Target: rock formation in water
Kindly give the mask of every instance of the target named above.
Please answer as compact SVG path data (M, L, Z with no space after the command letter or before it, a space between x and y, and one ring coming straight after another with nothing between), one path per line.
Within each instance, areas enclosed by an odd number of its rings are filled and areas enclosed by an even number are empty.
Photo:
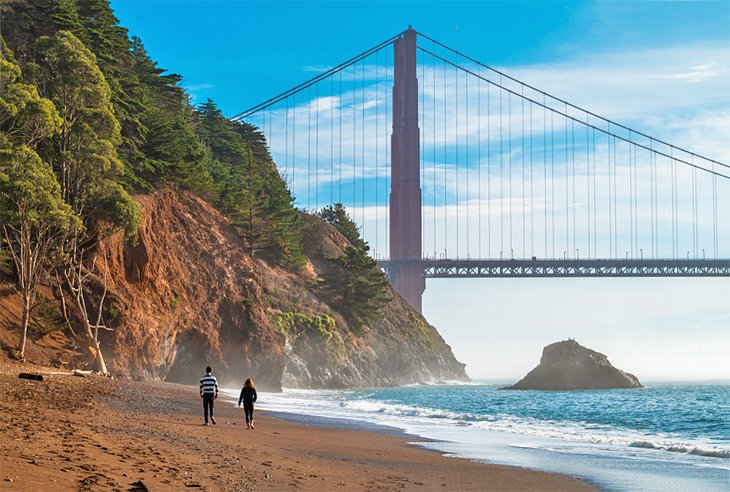
M514 385L502 389L531 390L570 390L632 388L642 387L639 380L633 375L616 368L610 363L607 357L603 354L582 346L572 339L551 344L545 347L539 364L522 379Z

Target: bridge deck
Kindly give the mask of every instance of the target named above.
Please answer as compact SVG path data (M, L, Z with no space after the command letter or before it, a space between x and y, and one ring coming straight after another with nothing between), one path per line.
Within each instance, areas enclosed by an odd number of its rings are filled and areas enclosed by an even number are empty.
M421 260L384 260L378 261L379 266L390 276L401 266L417 264L421 266L425 278L480 278L529 277L730 277L730 259L683 260L661 259L630 259L622 260L582 259L531 259L485 260L477 259L465 260L423 259Z

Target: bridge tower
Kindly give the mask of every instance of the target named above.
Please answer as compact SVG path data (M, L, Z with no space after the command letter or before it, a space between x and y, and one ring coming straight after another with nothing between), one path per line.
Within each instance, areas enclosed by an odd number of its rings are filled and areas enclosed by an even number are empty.
M391 281L396 289L418 312L422 312L422 295L425 289L425 279L420 262L422 258L420 163L420 131L418 125L418 88L416 56L416 32L410 28L394 43L394 83L392 95L393 121L393 129L391 140L390 240L390 259L399 262L405 260L414 260L402 263L390 272Z

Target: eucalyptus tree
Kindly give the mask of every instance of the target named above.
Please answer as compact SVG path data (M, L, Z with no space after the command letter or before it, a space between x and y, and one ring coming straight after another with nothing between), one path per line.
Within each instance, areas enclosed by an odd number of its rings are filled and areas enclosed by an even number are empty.
M22 297L21 327L17 350L18 358L24 359L29 320L38 285L54 265L64 238L82 226L79 219L62 199L60 187L52 168L49 164L43 161L34 148L37 144L53 135L60 126L61 120L52 102L40 96L35 86L23 82L21 70L4 42L0 40L1 55L0 60L0 151L0 221L2 242L9 252L17 273L19 289Z
M58 31L52 36L40 38L35 47L38 79L42 94L54 102L61 118L60 131L54 136L49 158L59 176L62 198L82 220L84 227L75 229L64 244L65 264L62 270L63 278L70 293L98 371L107 372L99 341L99 330L107 328L102 324L103 294L94 314L88 286L95 273L96 263L89 264L90 259L101 238L121 228L128 239L135 239L138 230L140 213L137 204L117 181L123 172L123 165L117 154L117 147L121 141L120 126L115 116L111 98L111 90L96 62L96 56L70 31ZM106 293L106 261L104 261L104 288Z

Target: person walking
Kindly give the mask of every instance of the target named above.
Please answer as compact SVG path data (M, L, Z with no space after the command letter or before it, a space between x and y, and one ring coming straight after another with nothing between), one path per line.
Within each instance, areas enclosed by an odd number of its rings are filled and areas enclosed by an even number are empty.
M249 377L245 382L240 394L238 405L240 408L242 401L247 425L247 429L254 429L254 422L253 417L254 407L254 403L257 399L257 394L255 389L253 380Z
M216 422L214 416L214 401L218 395L218 386L217 379L212 374L212 368L208 365L206 368L206 375L200 379L200 395L203 401L205 425L208 425L209 416L210 416L210 420L215 426Z

